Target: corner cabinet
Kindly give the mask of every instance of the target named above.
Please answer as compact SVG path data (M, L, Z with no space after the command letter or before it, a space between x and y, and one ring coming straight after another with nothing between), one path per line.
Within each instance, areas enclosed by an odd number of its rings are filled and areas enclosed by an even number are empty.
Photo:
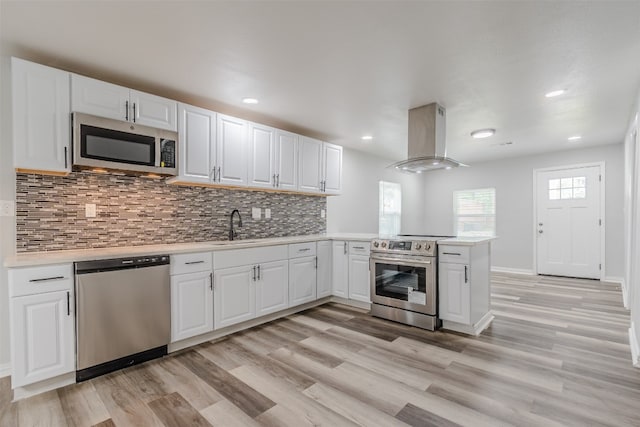
M9 282L11 334L12 388L22 387L75 371L75 319L72 264L9 269Z
M487 327L493 318L490 309L490 245L488 240L470 245L450 245L442 244L438 245L439 259L438 287L439 297L439 312L438 316L443 322L443 328L474 335L478 335L483 329Z
M73 74L71 80L72 111L80 112L97 116L126 121L152 127L173 131L177 131L177 105L176 101L102 81L79 75Z
M15 58L11 59L12 90L12 107L14 162L15 169L44 171L65 174L71 171L70 131L71 127L70 116L70 73Z

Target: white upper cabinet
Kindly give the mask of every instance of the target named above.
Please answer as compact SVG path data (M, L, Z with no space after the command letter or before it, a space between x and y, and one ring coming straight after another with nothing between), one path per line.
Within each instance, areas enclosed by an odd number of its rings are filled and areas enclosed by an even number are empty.
M299 190L318 193L339 194L342 188L342 147L306 137L300 137L300 144L299 165L300 171Z
M277 184L275 168L276 152L275 136L276 132L275 129L255 123L249 123L248 128L249 169L249 173L248 184L252 187L275 188Z
M143 125L175 131L177 130L177 102L172 100L153 95L83 76L73 74L71 80L71 106L73 112L81 112L98 116L137 123Z
M298 135L280 130L276 130L275 170L276 176L276 185L278 189L293 190L298 190Z
M212 182L214 174L215 160L216 118L216 113L201 108L179 103L179 124L178 128L179 140L179 175L176 180L185 182L204 183Z
M322 192L322 162L323 142L307 137L301 136L299 146L299 187L300 191L313 192Z
M247 186L247 156L246 152L247 130L247 121L225 115L217 114L217 145L216 149L217 167L217 177L216 182L223 184L242 186Z
M339 194L342 189L342 156L343 148L337 145L326 143L324 143L323 150L323 170L324 174L323 191L330 194Z
M47 171L67 173L71 171L70 150L70 120L69 73L16 58L11 58L12 75L14 167L18 169Z

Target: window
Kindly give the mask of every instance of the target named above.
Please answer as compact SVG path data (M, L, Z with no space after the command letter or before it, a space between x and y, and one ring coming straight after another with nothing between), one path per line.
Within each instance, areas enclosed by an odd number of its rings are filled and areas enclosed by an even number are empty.
M454 211L454 232L457 236L476 237L488 237L495 236L496 226L496 213L495 188L486 188L484 189L479 189L455 191L453 195Z
M551 179L548 182L548 186L549 200L574 199L582 199L586 198L586 176L580 176L578 177L574 177Z
M379 234L382 236L395 236L400 232L401 220L401 207L402 203L401 190L401 185L396 183L381 181L379 183Z

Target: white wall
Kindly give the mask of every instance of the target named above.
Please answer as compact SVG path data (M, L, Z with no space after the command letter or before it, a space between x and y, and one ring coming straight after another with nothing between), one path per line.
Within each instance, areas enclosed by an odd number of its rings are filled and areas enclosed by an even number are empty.
M533 169L605 161L606 207L605 216L606 248L605 272L607 277L622 277L624 272L623 261L623 176L624 162L622 144L604 146L551 153L547 154L473 164L468 168L462 168L429 172L424 175L425 195L425 222L429 231L438 234L451 234L453 230L453 191L465 189L496 187L496 223L498 239L492 244L492 266L529 271L533 271Z
M13 167L13 160L11 137L11 108L10 85L10 58L1 55L0 60L0 200L15 200L15 175ZM15 253L15 217L0 217L0 375L7 372L5 370L10 362L9 331L8 296L8 282L7 271L2 265L5 257Z
M378 233L378 215L379 189L378 184L380 180L398 183L402 185L402 209L401 228L403 233L411 233L420 230L424 219L423 215L424 197L422 180L419 176L403 174L387 168L393 161L355 150L344 148L343 155L343 190L341 196L328 197L327 208L327 233Z

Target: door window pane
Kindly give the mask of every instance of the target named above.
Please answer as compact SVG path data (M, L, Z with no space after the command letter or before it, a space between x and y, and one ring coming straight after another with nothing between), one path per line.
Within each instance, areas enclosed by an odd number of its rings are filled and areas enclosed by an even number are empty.
M549 182L549 188L550 190L555 189L559 189L560 187L560 179L550 179Z
M586 198L586 176L579 176L577 177L573 177L558 179L551 179L548 181L549 195L549 200L553 200L582 199Z
M559 200L560 198L560 191L559 189L555 189L553 190L549 190L549 199L552 200Z

